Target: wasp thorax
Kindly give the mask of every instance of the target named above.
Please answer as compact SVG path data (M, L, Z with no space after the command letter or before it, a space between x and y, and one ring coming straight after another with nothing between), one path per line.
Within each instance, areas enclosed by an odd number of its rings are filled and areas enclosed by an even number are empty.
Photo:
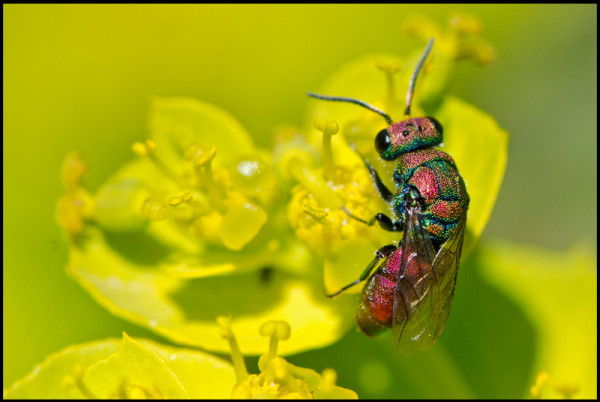
M376 138L376 148L380 153L382 158L386 160L392 160L397 158L401 155L415 150L437 145L441 143L443 139L443 132L442 127L438 121L431 117L418 117L401 121L392 125L387 129L380 132Z

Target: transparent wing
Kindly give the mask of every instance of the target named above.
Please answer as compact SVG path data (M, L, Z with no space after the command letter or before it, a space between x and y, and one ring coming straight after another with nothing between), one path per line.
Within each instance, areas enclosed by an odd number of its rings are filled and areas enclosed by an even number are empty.
M455 230L449 239L444 243L436 254L428 233L422 226L420 209L419 205L407 208L404 234L402 241L402 259L395 291L393 311L393 334L395 343L401 352L408 354L431 347L442 332L448 317L453 297L466 223L466 211L462 216Z
M427 338L432 337L436 328L431 326L433 310L430 306L429 292L435 280L432 268L435 257L435 252L428 234L421 224L420 217L421 213L419 205L406 208L404 232L402 242L402 257L395 291L393 309L393 334L395 343L402 352L409 354L416 350L426 347Z
M442 246L438 252L434 261L433 267L437 280L434 285L432 295L432 305L437 318L436 323L436 330L432 345L441 334L447 321L450 311L453 299L460 262L466 223L466 211L464 211L453 234Z

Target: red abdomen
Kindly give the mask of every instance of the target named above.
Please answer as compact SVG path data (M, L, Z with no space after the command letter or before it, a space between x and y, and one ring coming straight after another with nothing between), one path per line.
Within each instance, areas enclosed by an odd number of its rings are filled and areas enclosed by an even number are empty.
M368 279L366 284L363 289L362 296L359 301L356 312L356 320L361 330L368 335L374 335L392 327L393 305L395 291L399 268L401 264L402 249L398 248L390 255L382 266Z
M398 276L402 275L404 283L412 288L412 292L399 297L396 315L396 323L403 322L408 319L413 307L426 292L427 282L422 279L427 276L430 269L425 259L418 259L414 246L410 245L405 249L408 254L406 264L401 273L403 249L399 247L391 254L383 264L367 281L358 304L356 314L357 323L362 331L368 335L373 335L393 327L394 319L394 299Z

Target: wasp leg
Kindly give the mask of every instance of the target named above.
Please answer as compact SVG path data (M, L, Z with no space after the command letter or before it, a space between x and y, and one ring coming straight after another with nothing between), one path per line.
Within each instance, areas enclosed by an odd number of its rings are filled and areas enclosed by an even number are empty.
M391 244L382 247L375 252L375 257L369 264L358 279L351 283L343 287L335 293L325 295L328 297L334 297L353 286L365 280L369 277L372 270L379 262L383 258L387 257L397 249L397 246Z
M388 231L392 231L396 232L399 231L403 231L404 227L404 222L400 220L394 221L388 216L382 213L378 213L372 218L368 221L362 219L352 214L349 210L342 206L342 210L348 214L351 217L369 226L373 226L377 221L381 228Z
M392 202L394 198L394 193L391 192L382 181L378 173L375 169L363 156L357 149L354 143L349 143L350 146L361 159L369 171L374 184L381 198L388 203Z

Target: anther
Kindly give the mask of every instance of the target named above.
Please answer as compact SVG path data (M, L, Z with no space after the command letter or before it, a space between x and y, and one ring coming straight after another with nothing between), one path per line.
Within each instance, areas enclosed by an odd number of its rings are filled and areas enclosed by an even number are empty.
M318 209L313 208L310 206L305 202L302 205L302 207L303 211L317 222L319 223L323 223L323 220L329 215L326 211Z
M277 348L279 340L285 340L289 339L291 332L290 326L287 322L278 320L272 320L268 321L261 325L259 332L262 336L270 336L269 358L274 359L277 355Z
M63 186L67 192L74 192L81 184L81 180L83 176L88 170L88 166L79 153L73 152L66 157L62 166L62 176Z

